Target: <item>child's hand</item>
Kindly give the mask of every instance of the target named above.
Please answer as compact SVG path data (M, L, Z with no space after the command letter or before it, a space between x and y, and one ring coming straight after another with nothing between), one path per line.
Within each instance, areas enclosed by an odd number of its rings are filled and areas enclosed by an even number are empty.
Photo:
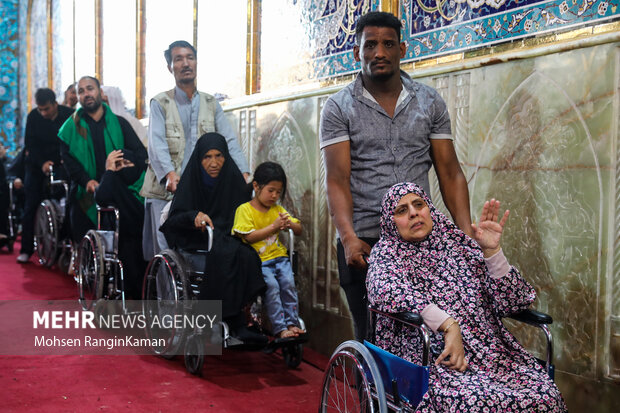
M277 217L272 224L274 227L274 231L278 231L283 230L289 227L290 225L290 220L288 214L283 213L279 213L278 219Z
M285 221L283 230L286 229L290 229L292 221L291 223L290 215L287 213L279 213L280 215Z

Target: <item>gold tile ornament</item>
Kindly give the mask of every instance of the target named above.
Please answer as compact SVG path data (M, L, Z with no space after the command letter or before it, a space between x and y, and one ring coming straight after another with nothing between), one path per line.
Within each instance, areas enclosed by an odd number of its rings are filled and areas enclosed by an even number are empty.
M606 32L620 31L620 21L616 21L611 23L603 24L596 26L595 25L592 29L593 34L608 33Z
M247 23L246 64L246 95L251 95L260 91L260 36L261 14L261 4L262 0L247 0Z
M562 41L571 40L581 37L585 37L591 35L592 35L593 29L592 27L588 27L584 28L570 31L569 32L561 33L556 34L556 38L558 41Z

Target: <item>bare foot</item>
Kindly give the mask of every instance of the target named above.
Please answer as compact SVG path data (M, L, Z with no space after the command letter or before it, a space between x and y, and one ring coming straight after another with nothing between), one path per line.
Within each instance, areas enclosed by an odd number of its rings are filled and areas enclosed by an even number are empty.
M301 329L298 327L294 325L292 325L288 327L288 331L292 331L297 337L297 335L306 333L306 331Z
M278 333L277 336L279 338L288 338L297 336L297 334L292 331L287 329L288 330L284 330Z

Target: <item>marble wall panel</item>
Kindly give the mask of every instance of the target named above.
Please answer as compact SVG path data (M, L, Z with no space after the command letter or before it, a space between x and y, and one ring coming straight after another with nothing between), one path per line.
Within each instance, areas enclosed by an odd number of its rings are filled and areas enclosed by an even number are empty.
M478 214L484 200L495 196L511 211L502 245L508 258L536 288L539 297L534 307L553 315L557 380L571 411L606 411L620 403L618 376L620 357L620 284L617 272L620 254L609 252L619 250L620 206L620 178L617 172L619 102L620 44L598 46L418 79L437 88L447 102L451 116L457 152L468 180L473 214ZM282 162L290 178L290 193L284 204L301 218L306 229L298 244L301 258L299 279L301 314L312 328L312 347L328 354L341 341L353 337L345 298L340 293L335 262L335 232L328 215L323 184L324 176L317 141L319 112L326 95L236 110L233 118L246 130L241 135L242 143L249 148L253 167L265 159ZM540 355L544 344L539 330L510 325L525 346ZM252 136L248 131L249 113L256 113L256 131ZM431 178L435 201L440 200L436 179Z
M255 169L260 163L268 160L277 162L284 166L288 181L286 197L282 202L284 207L294 216L301 220L305 229L300 237L296 237L295 243L298 250L305 252L299 256L299 269L302 274L311 274L313 255L304 253L313 250L314 239L315 233L311 227L315 213L314 208L315 182L317 163L317 152L313 138L316 133L316 101L312 99L303 99L272 106L268 110L258 109L258 122L252 147L251 168ZM301 296L310 298L312 289L311 277L304 276L296 279Z
M275 104L248 108L229 113L229 120L238 127L241 144L247 151L252 170L262 162L268 160L283 164L288 179L287 192L283 204L286 209L301 220L303 227L303 234L295 239L295 247L298 252L299 269L296 281L299 293L300 311L309 328L318 329L321 333L311 338L313 347L328 353L338 344L353 333L346 302L342 299L337 275L335 233L329 217L323 184L324 176L317 139L319 115L325 97L311 97Z
M610 321L604 289L607 278L614 276L607 264L607 252L610 225L609 214L613 199L609 191L615 165L615 140L614 121L617 117L615 86L617 65L615 46L586 49L533 59L528 65L509 64L477 71L478 83L488 84L490 79L500 80L491 88L485 88L477 100L493 102L489 110L479 110L474 116L477 120L471 135L480 143L479 155L468 160L474 170L471 184L473 209L477 210L486 197L494 196L505 201L505 205L512 210L505 247L514 264L520 268L539 293L537 307L555 314L554 332L558 341L557 365L562 370L587 377L602 377L608 347L603 342Z

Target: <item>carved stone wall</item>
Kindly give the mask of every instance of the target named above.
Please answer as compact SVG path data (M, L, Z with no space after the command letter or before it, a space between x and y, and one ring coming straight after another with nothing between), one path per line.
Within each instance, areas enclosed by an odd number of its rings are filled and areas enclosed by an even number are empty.
M435 87L447 102L451 117L456 150L468 181L473 216L477 215L485 199L496 197L511 212L505 232L503 247L508 258L536 289L538 296L535 307L552 315L555 346L556 379L571 411L605 411L620 404L620 252L620 175L618 135L619 114L620 49L616 43L418 79ZM244 148L249 150L252 167L267 159L282 162L289 177L289 194L283 204L304 222L304 232L298 245L301 256L298 281L302 315L312 329L312 346L328 355L340 341L353 337L345 298L339 289L335 249L335 231L329 218L323 184L324 174L318 147L318 122L321 108L327 96L318 96L259 106L235 112ZM544 345L542 335L534 329L509 325L523 344L535 353L540 353ZM435 202L442 205L436 178L431 170L431 190ZM250 132L251 115L255 120L255 132Z

